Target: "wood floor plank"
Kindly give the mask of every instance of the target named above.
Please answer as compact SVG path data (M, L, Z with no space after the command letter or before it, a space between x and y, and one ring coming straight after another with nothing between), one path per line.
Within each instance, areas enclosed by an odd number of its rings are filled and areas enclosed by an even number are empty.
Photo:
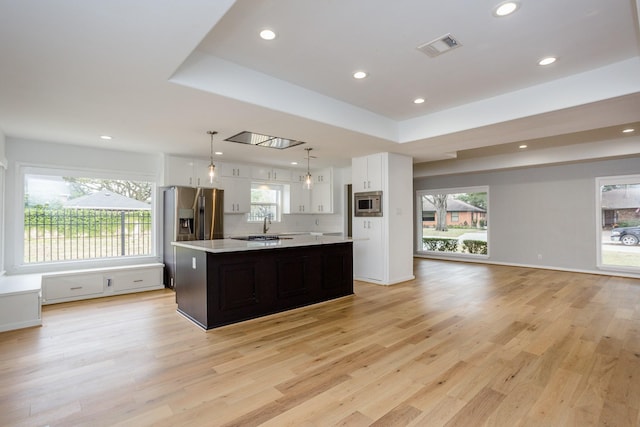
M192 426L423 426L483 426L597 425L640 426L640 280L537 269L415 259L416 279L389 287L354 281L355 295L205 332L177 313L174 292L165 290L44 306L42 327L0 333L0 426L111 426L115 425Z

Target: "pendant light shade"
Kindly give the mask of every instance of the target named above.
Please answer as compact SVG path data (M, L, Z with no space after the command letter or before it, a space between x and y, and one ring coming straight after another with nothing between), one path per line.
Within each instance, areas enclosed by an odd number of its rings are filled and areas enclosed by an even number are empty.
M213 183L215 175L215 165L213 161L213 136L217 134L219 132L213 131L208 131L207 133L211 136L210 143L210 163L208 167L208 174L210 182L211 183Z
M307 152L307 172L303 183L303 187L308 190L311 190L313 185L313 179L311 174L310 173L310 152L313 148L304 148Z

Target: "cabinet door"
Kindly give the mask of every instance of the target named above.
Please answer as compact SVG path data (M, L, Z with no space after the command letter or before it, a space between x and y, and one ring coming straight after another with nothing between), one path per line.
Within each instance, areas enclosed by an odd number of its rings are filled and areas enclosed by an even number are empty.
M45 301L68 300L74 299L87 298L93 295L97 296L103 293L103 278L102 274L78 274L73 275L54 277L48 277L43 279L43 297Z
M311 191L304 188L301 182L296 182L291 184L290 189L290 214L307 213L312 213L311 204Z
M251 183L249 179L245 178L238 178L220 177L220 184L224 191L224 213L245 213L250 211L251 189Z
M162 268L141 268L128 271L115 272L109 275L105 275L106 281L106 288L110 288L115 293L140 290L146 288L157 287L162 284Z
M382 218L354 218L352 231L353 235L354 277L366 278L380 281L384 281L384 267L385 263L384 256Z
M220 163L220 172L219 176L223 177L250 178L249 166L231 163Z
M329 168L327 169L317 170L312 172L314 183L321 184L326 183L328 184L332 182L332 170L333 169Z
M164 172L163 183L167 186L173 185L180 186L196 186L193 179L194 159L172 156L165 156L164 161Z
M270 179L275 181L282 182L290 182L292 177L292 173L290 170L286 169L282 169L274 168L271 172L271 177Z
M197 187L208 188L216 188L220 187L219 176L220 178L220 169L219 165L215 161L214 164L216 167L214 177L212 183L208 173L209 171L210 160L206 160L198 159L193 161L193 186Z
M289 182L291 181L291 171L286 169L281 169L264 166L257 166L253 168L251 174L252 178L266 181Z
M360 192L367 190L368 175L367 177L367 158L365 157L352 158L352 182L353 192Z
M368 156L356 158L352 158L352 183L354 192L369 191L382 191L383 181L383 155L381 153Z
M328 183L319 183L314 185L311 191L311 207L313 213L333 213L332 192L332 186Z
M372 155L366 157L367 161L367 187L366 191L382 191L383 187L383 156L381 153Z

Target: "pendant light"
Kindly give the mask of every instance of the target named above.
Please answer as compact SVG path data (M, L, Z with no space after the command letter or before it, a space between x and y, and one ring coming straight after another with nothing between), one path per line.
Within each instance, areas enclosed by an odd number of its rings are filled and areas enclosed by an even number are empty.
M310 152L313 148L304 148L307 152L307 172L304 179L303 187L308 190L312 190L313 181L312 176L310 173L309 160L310 162Z
M213 160L213 136L217 134L219 132L215 131L207 131L207 133L211 136L210 145L210 163L208 167L208 172L210 183L212 184L214 179L215 173L215 166Z

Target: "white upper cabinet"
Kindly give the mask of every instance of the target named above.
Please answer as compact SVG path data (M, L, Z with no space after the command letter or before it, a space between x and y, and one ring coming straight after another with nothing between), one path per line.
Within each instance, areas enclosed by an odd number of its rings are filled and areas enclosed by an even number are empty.
M209 176L209 170L210 160L197 159L194 161L193 172L193 180L195 184L193 186L197 187L210 188L215 188L219 187L219 164L214 162L215 168L215 172L212 182Z
M232 163L221 163L219 167L218 167L220 171L219 174L222 178L223 177L249 178L251 175L251 168L250 166Z
M224 191L224 200L223 204L224 208L224 213L231 213L235 214L246 213L250 211L251 195L251 181L247 178L219 177L220 186Z
M352 178L353 192L374 191L382 191L383 187L383 155L381 153L371 155L352 159Z
M294 214L299 214L312 213L311 204L311 191L307 189L303 188L302 181L298 182L297 181L290 184L290 208L289 213Z
M254 179L277 182L291 182L291 171L287 169L273 168L266 166L253 166L251 176Z
M312 190L304 189L304 183L306 175L306 170L293 170L291 173L292 176L290 188L290 213L294 214L299 213L312 213L316 214L323 213L333 213L333 172L332 167L320 170L311 170L312 180Z
M208 175L209 160L187 158L176 156L172 156L166 155L163 164L164 169L163 182L163 186L180 186L215 188L219 185L215 176L212 184Z

